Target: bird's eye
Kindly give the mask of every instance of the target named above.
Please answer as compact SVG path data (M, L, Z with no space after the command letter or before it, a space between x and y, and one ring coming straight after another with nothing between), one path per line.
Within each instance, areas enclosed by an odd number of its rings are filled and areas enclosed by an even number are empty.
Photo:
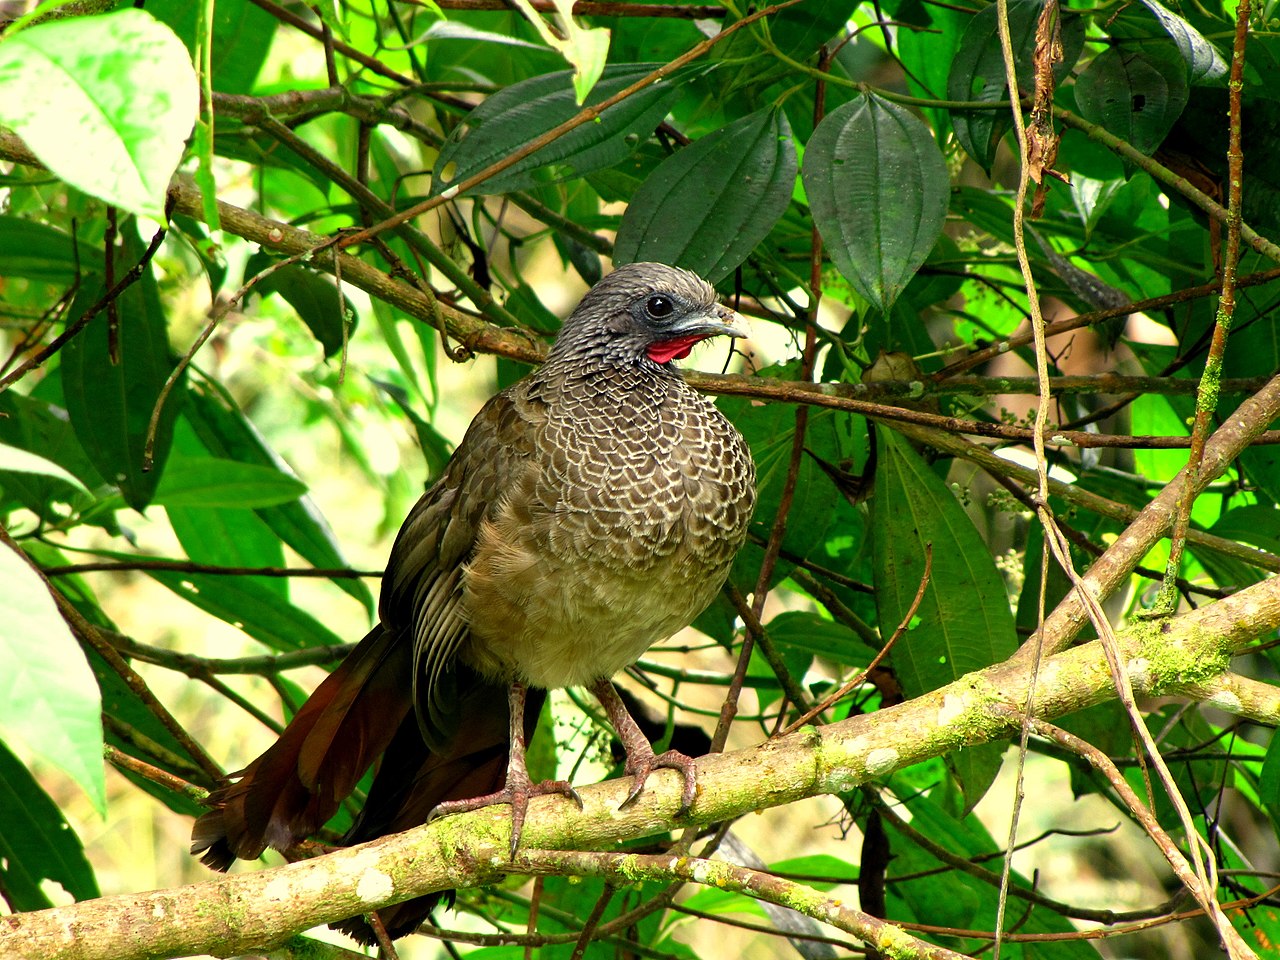
M645 303L645 310L651 318L660 320L671 316L675 310L675 304L672 298L661 294L650 296Z

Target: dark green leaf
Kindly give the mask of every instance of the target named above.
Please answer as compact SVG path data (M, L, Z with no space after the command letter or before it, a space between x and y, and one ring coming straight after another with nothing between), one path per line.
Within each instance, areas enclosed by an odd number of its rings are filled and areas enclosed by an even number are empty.
M756 513L757 521L775 515L786 481L793 445L795 418L794 410L784 405L754 406L750 401L725 397L719 401L720 408L739 429L750 445L757 470L758 503ZM808 557L816 553L825 558L825 535L836 514L841 496L811 455L800 458L794 494L782 550L793 556ZM849 418L829 411L811 411L805 436L805 448L829 463L840 464L852 444L849 435ZM746 592L754 590L760 565L761 548L749 541L735 561L733 579ZM775 572L775 581L786 574L790 565L783 561Z
M815 56L823 44L840 34L854 13L858 3L845 0L805 0L794 6L788 7L738 33L716 49L715 57L738 68L728 87L728 91L736 91L749 85L765 85L792 70L788 60L804 62Z
M288 466L270 448L227 393L210 381L202 380L190 385L184 416L210 454L218 457L270 467L278 471L288 471ZM277 535L280 539L309 563L322 568L340 568L349 566L331 530L308 494L297 500L276 506L258 508L255 512ZM336 577L333 582L373 612L373 595L362 580Z
M58 284L68 287L85 273L102 271L104 258L100 247L76 242L73 236L47 224L12 215L1 215L0 220L0 277L22 277L32 280Z
M1008 99L1004 60L997 28L997 5L990 4L979 11L966 28L951 67L947 85L947 96L949 100L994 102ZM989 173L1000 139L1012 124L1008 106L997 109L952 110L952 121L958 142ZM1021 87L1030 87L1033 82L1033 57L1036 26L1044 0L1013 0L1008 6L1009 28L1017 78ZM1074 65L1083 47L1084 27L1082 18L1070 14L1062 16L1061 37L1064 59L1053 67L1055 79L1061 81Z
M1142 0L1143 4L1148 8L1176 45L1187 66L1189 81L1193 84L1208 80L1215 80L1227 74L1227 65L1217 50L1203 35L1184 19L1155 0Z
M16 757L0 741L0 822L5 826L0 832L0 891L12 910L19 912L55 906L40 887L43 881L57 882L78 901L98 897L99 893L92 868L85 856L81 842L53 801Z
M173 425L184 393L180 385L170 393L159 418L154 447L154 468L143 470L144 447L150 420L160 392L172 370L165 316L153 274L149 266L137 281L125 289L117 299L119 314L119 363L113 363L108 352L108 316L104 309L60 353L63 385L70 420L82 447L102 476L119 487L127 504L140 511L150 502L164 468L172 438ZM83 288L69 312L73 322L102 297L104 290L99 284ZM126 269L134 264L144 252L133 228L126 228Z
M804 651L811 655L823 657L841 664L858 667L866 667L874 654L854 631L840 623L823 618L815 613L803 611L787 611L773 618L767 625L769 636L778 646Z
M322 346L326 359L339 352L356 327L357 317L351 301L339 296L337 287L332 278L295 264L289 264L269 271L253 288L260 294L277 293L294 309ZM272 259L264 254L257 254L246 263L245 276L250 277L270 267Z
M572 71L562 71L520 82L492 96L475 109L441 151L435 170L437 192L480 172L580 112L572 84ZM553 180L567 179L615 164L632 152L638 140L646 139L668 111L679 94L679 84L704 68L680 72L650 85L605 111L596 122L585 123L466 193L471 194L496 194L530 187L539 181L534 172L549 166L548 177ZM584 103L594 105L621 91L661 66L655 62L609 66ZM450 163L455 164L452 176L446 180L443 172Z
M1081 116L1131 144L1144 154L1151 154L1166 137L1189 100L1186 67L1172 42L1147 43L1138 50L1110 48L1098 55L1077 79L1075 93Z
M213 12L211 61L213 89L227 93L249 93L270 48L278 19L247 0L218 0ZM194 55L198 19L205 5L183 0L148 0L146 10L170 27Z
M250 509L203 507L166 506L166 512L172 528L188 558L195 563L226 567L283 567L285 563L282 543L272 530ZM284 577L259 576L252 578L255 582L277 594L281 600L287 602L289 593L289 579Z
M907 698L913 698L1009 657L1016 648L1015 624L1004 585L989 550L950 490L898 434L879 429L880 450L871 505L879 622L886 635L902 623L923 579L926 545L932 547L932 570L913 624L894 646L891 660ZM989 744L983 748L963 751L956 762L968 806L972 807L982 795L998 767L1000 746Z
M283 651L342 643L343 639L332 632L310 614L295 605L281 603L278 593L244 577L182 573L152 569L148 574L175 593L206 612L238 628L273 649Z
M251 508L272 506L294 501L307 492L305 484L293 477L271 467L210 457L206 458L188 458L172 463L159 484L152 502L157 505L169 507L179 506Z
M835 264L857 291L878 308L886 312L928 255L940 236L949 198L949 179L945 161L927 127L906 109L868 93L837 109L825 118L809 141L804 158L803 180L815 222Z
M778 108L756 112L706 135L663 162L646 180L623 216L614 250L614 264L642 261L656 261L685 267L715 283L729 275L770 232L790 201L798 165L786 115Z
M1258 790L1261 801L1268 811L1276 827L1280 830L1280 737L1272 734L1262 766L1258 784Z

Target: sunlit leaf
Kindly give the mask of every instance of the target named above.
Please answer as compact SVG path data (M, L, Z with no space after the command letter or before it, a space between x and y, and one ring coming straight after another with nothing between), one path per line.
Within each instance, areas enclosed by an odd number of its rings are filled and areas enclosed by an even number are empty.
M0 43L0 123L12 127L47 167L69 184L129 211L163 220L165 191L179 162L196 118L197 81L186 49L170 29L142 10L124 9L100 16L51 21L30 27Z
M0 740L66 772L84 790L99 813L106 813L105 779L102 756L103 740L100 693L82 651L59 613L48 588L21 557L10 548L0 544Z

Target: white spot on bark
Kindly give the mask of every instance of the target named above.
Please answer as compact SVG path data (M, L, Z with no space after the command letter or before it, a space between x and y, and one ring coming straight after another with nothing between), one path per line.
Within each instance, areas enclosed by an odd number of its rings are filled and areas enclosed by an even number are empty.
M946 694L941 707L938 712L938 726L946 726L962 716L968 705L967 698L959 694Z
M897 750L892 748L878 748L868 753L865 765L868 775L875 776L892 769L898 764L899 754Z
M364 903L373 903L389 897L394 891L394 884L391 878L384 872L373 869L367 869L361 875L356 888L357 895Z
M1150 683L1150 673L1151 663L1147 658L1135 657L1126 663L1126 671L1129 675L1132 683L1137 687L1145 689Z
M1242 703L1240 699L1234 692L1228 691L1219 691L1210 696L1207 702L1212 705L1231 713L1239 713L1242 709Z

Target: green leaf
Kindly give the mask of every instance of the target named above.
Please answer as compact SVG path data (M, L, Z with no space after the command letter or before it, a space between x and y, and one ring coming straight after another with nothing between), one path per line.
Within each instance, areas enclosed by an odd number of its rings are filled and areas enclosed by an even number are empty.
M580 112L569 71L560 71L514 84L488 98L470 114L442 149L435 168L437 192L480 172ZM650 85L605 111L596 122L585 123L469 191L467 195L504 193L533 186L540 178L534 174L542 167L551 167L543 179L563 180L616 164L632 152L637 138L646 139L669 110L679 94L679 83L706 69L692 67ZM609 65L585 102L589 105L601 102L657 69L660 63ZM452 162L454 174L446 180L444 170Z
M12 127L50 170L69 184L128 211L163 220L166 188L181 158L197 114L197 82L187 51L172 31L142 10L126 9L104 15L47 22L28 28L0 43L0 123Z
M212 381L200 380L192 382L183 414L207 451L217 457L268 466L282 473L290 468L268 445L226 391ZM331 529L308 494L296 500L276 506L256 508L255 512L285 544L314 566L325 568L340 568L349 566ZM373 594L362 580L336 577L332 582L363 605L371 614L374 608Z
M331 631L307 612L291 604L281 604L278 592L261 585L252 578L201 574L191 574L151 569L147 574L200 609L238 628L273 649L283 651L344 643L343 639Z
M919 588L924 568L925 544L932 544L932 573L917 614L918 621L896 645L891 656L907 697L915 697L1009 657L1016 648L1014 621L1004 583L990 556L990 552L953 493L899 434L879 429L880 451L875 478L875 495L871 501L879 619L883 629L890 632L901 622Z
M89 491L76 477L55 463L40 456L19 448L0 443L0 473L13 472L37 474L61 480L88 496Z
M805 151L803 180L815 222L839 271L865 299L886 312L933 248L941 233L949 198L949 178L945 162L928 128L907 110L871 94L863 94L829 114L816 129Z
M43 881L57 882L78 901L100 896L92 868L85 856L81 842L56 805L31 774L4 745L0 742L0 822L5 826L0 832L0 887L9 906L17 912L47 908L55 905L40 887Z
M1187 66L1188 78L1192 84L1219 79L1228 72L1227 64L1214 46L1194 27L1187 21L1155 0L1142 0L1143 5L1148 8L1176 45Z
M1273 734L1271 738L1264 758L1258 783L1258 790L1261 801L1268 811L1276 827L1280 829L1280 737Z
M250 509L167 506L166 512L172 528L188 558L195 563L227 567L281 567L285 565L282 543L270 528ZM286 603L289 598L289 579L285 577L255 576L252 580L275 593Z
M1188 102L1187 70L1180 54L1171 41L1145 43L1139 50L1110 48L1097 56L1076 80L1075 93L1080 114L1086 119L1101 126L1148 156L1162 143Z
M618 231L613 263L653 261L682 266L715 283L729 275L771 231L791 200L797 167L796 153L786 115L778 107L755 112L706 135L664 161L649 175L625 212Z
M166 471L151 503L165 507L190 506L246 508L264 507L294 501L307 492L306 485L296 478L269 467L215 458L176 460Z
M947 84L947 98L951 100L995 102L1008 99L1004 60L997 28L997 4L990 4L979 11L966 28L960 42L960 47L952 62ZM952 110L951 117L957 141L989 174L999 140L1012 124L1009 107L982 110ZM1045 0L1014 0L1008 4L1009 31L1019 85L1026 88L1033 84L1033 57L1036 26ZM1083 47L1084 27L1082 17L1064 14L1060 28L1064 59L1053 67L1054 78L1060 82L1073 67Z
M11 215L0 216L0 259L4 276L25 278L70 287L84 272L102 272L104 259L100 247L77 243L72 235L47 224Z
M908 700L938 688L966 674L1004 660L1017 648L1015 624L1003 581L987 547L953 494L904 439L889 430L876 430L881 444L871 508L877 610L882 632L887 636L903 621L923 579L926 544L932 548L932 572L913 622L891 652L894 668ZM1002 746L996 743L961 751L951 759L970 808L981 798L998 769Z
M840 623L825 619L815 613L804 611L787 611L773 618L767 625L769 636L778 646L799 650L849 666L866 667L874 654L854 631Z
M27 750L37 758L63 770L85 790L98 813L106 815L105 778L102 759L103 741L100 692L78 644L60 615L47 587L22 558L7 546L0 546L0 741Z
M218 0L213 10L211 64L213 89L220 92L246 94L252 92L254 82L270 48L278 21L276 17L247 0ZM168 25L194 55L198 20L204 5L186 0L147 0L146 11Z
M119 327L119 363L113 363L108 350L108 318L105 310L65 346L60 355L67 410L76 435L92 463L107 481L117 484L127 504L140 511L150 502L168 456L174 422L183 397L180 383L171 393L162 410L155 437L153 469L144 471L144 448L150 420L161 391L172 370L165 316L152 270L148 267L137 281L123 290L116 303L122 320ZM73 323L105 293L101 284L82 289L69 312ZM132 229L125 229L127 268L141 258L142 247Z
M724 396L717 404L747 439L757 468L758 502L756 512L757 523L776 514L790 465L795 423L794 409L781 404L757 406L746 400ZM840 495L811 455L801 457L782 550L788 555L802 557L817 555L825 559L825 535L838 511ZM851 418L828 410L811 410L805 437L805 449L829 463L841 463L852 444L849 435ZM755 589L763 550L750 540L734 561L733 579L746 593ZM786 575L791 564L781 561L774 572L774 583ZM786 376L786 367L771 372Z
M325 358L331 357L340 351L355 328L357 319L354 307L348 299L339 295L338 289L332 278L295 264L290 264L273 269L252 288L261 295L277 293L293 308L323 347ZM269 256L257 254L246 263L245 272L246 279L269 267L273 261Z

